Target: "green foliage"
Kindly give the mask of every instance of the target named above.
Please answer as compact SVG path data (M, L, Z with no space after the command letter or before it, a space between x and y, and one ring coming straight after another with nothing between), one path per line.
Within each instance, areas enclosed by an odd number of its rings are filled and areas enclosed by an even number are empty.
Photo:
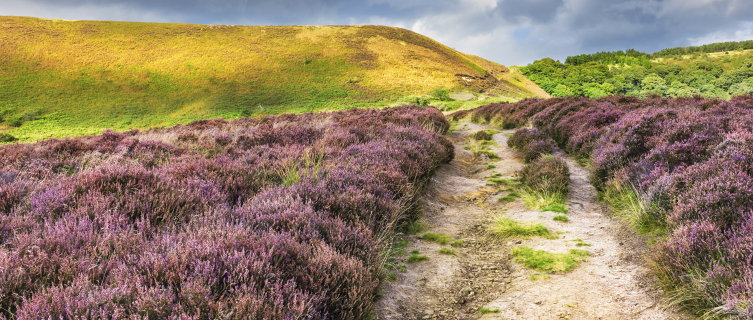
M486 168L487 170L491 169L495 169L496 167L496 165L490 164L488 164Z
M453 241L453 237L449 235L437 233L425 233L422 237L424 240L436 242L440 244L445 245Z
M425 224L419 220L415 220L404 225L403 229L405 233L412 235L415 235L425 230Z
M576 243L576 246L580 247L583 246L591 246L591 244L586 243L581 239L575 239L571 241L577 242Z
M569 218L567 216L563 215L558 215L554 217L553 218L554 221L565 222L569 222Z
M613 52L604 52L568 57L564 64L548 58L538 60L527 66L520 68L521 72L553 97L582 96L594 98L612 94L632 95L644 98L653 93L665 97L688 97L699 95L708 98L728 99L733 96L753 93L753 55L738 50L735 54L713 54L714 50L730 47L747 48L751 42L715 44L699 47L667 49L651 55L632 50ZM693 52L708 52L701 55L696 55L692 57L682 56ZM667 52L677 52L674 55Z
M535 280L543 279L547 279L551 278L551 275L547 274L533 274L529 276L530 280L537 281Z
M516 257L515 261L523 263L527 268L543 271L556 273L557 272L568 272L578 266L581 261L587 261L586 256L590 255L589 251L577 249L571 249L567 254L559 253L552 253L541 250L535 250L529 247L521 246L512 249L511 254Z
M462 240L456 240L451 243L452 248L453 247L462 247L464 244Z
M438 100L441 101L454 101L451 97L450 99L450 94L449 90L442 87L438 87L433 90L431 94L433 98Z
M479 309L479 313L483 314L494 313L498 313L501 311L498 309L492 309L484 307L483 307Z
M7 133L0 133L0 143L5 143L12 142L17 140L17 138Z
M439 251L440 254L455 255L456 255L456 253L454 249L445 248L441 248Z
M471 138L477 140L491 140L492 138L492 136L484 130L481 130L476 132L471 135Z
M696 53L707 53L724 52L728 54L726 51L739 51L753 49L753 40L748 40L746 41L734 42L734 41L718 43L714 43L700 46L682 47L670 48L661 50L652 54L651 57L654 58L666 57L680 55L686 55Z
M412 252L411 250L411 255L408 257L406 261L409 263L413 263L417 262L430 260L430 258L429 257L424 255L420 255L420 252L417 250L413 250Z
M496 142L488 140L482 140L470 139L470 141L466 144L465 149L471 151L475 156L486 155L490 159L499 159L498 155L488 146L491 145L499 146Z
M608 183L606 188L600 194L600 199L607 202L614 215L628 222L643 236L656 236L660 237L667 234L667 229L666 218L656 204L645 200L646 197L635 187L617 180L613 180Z
M557 192L543 191L536 191L531 189L527 189L522 195L523 202L528 208L537 210L542 209L554 204L558 204L564 206L566 198L564 194Z
M521 197L521 196L519 193L515 192L510 192L508 195L498 198L497 202L509 203L507 202L512 202ZM509 190L513 188L509 188L505 191L511 191Z
M542 236L551 239L558 239L557 235L551 233L548 228L538 223L526 223L526 224L506 218L497 219L491 229L496 236L504 238L515 237L522 237L526 238L532 236Z
M543 213L547 211L560 213L567 214L569 210L566 208L565 204L561 203L551 203L542 209Z

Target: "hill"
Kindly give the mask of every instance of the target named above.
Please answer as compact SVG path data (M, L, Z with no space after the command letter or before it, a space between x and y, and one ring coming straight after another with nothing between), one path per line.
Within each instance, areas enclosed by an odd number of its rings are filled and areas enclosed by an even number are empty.
M1 130L24 141L56 137L96 134L108 128L119 130L165 126L200 119L221 117L228 118L324 110L387 106L413 95L424 95L439 87L455 90L485 91L501 85L494 75L504 75L505 66L478 58L472 59L427 37L404 29L378 26L225 26L97 21L66 21L19 17L0 17L0 97ZM518 88L512 88L518 98L536 95Z
M747 42L714 44L698 47L678 48L663 50L653 54L647 54L633 50L613 52L603 52L568 57L564 64L549 58L539 60L520 69L522 73L552 96L585 96L595 98L607 95L618 94L645 97L654 94L665 97L688 97L698 95L709 98L729 99L735 95L753 94L753 50L745 50ZM722 50L733 47L738 48L733 51L707 52L717 49ZM677 55L665 54L677 51Z

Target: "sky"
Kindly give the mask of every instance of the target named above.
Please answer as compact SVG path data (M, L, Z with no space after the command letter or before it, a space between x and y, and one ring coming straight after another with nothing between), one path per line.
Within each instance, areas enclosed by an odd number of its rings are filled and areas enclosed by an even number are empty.
M353 25L374 24L405 28L427 36L459 51L476 55L506 65L525 65L546 57L564 61L567 56L604 51L635 49L650 53L666 48L729 41L753 40L753 1L749 0L458 0L371 0L357 1L335 0L0 0L0 15L7 15L76 20L104 20L235 25Z

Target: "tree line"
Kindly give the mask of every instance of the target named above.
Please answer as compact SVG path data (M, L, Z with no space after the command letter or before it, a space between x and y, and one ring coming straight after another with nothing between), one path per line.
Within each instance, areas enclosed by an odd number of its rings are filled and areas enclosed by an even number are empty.
M619 94L646 97L650 94L655 94L665 97L686 97L698 95L708 98L728 99L736 95L753 94L753 53L719 51L727 53L713 56L701 51L711 48L733 48L729 42L696 47L681 48L689 51L695 50L695 57L669 56L660 59L648 54L634 50L611 52L602 52L568 57L564 64L547 57L519 69L522 73L548 93L554 97L577 96L596 97ZM734 42L738 48L745 48L749 42L753 46L753 41ZM658 53L675 52L676 48L663 50Z

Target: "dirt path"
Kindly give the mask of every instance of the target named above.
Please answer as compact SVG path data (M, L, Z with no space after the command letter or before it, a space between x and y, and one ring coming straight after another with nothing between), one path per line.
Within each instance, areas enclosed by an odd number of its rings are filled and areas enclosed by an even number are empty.
M394 271L398 279L386 285L377 306L377 319L690 319L668 309L658 298L662 294L657 290L643 259L648 248L644 239L635 235L618 221L609 219L596 198L596 192L589 182L587 170L568 159L571 175L568 222L553 222L554 212L530 211L518 200L504 205L496 199L507 194L487 185L484 177L499 173L502 178L512 178L525 166L513 150L507 147L507 137L504 132L492 136L500 147L492 147L500 159L496 161L478 159L462 148L468 135L486 127L463 122L458 130L450 136L456 147L456 160L440 169L427 190L422 220L426 226L424 231L414 236L404 235L410 242L407 251L417 250L431 259L427 261L405 263L406 256L399 257L397 262L407 264L407 272ZM591 252L588 260L572 271L535 278L543 272L528 269L510 258L510 248L522 245L551 252L565 253L576 247L575 238L592 245L584 248ZM536 237L529 239L498 239L487 231L498 217L507 217L514 220L541 223L561 236L553 240ZM448 234L463 241L463 246L456 248L420 239L424 232ZM456 255L439 254L441 248L455 249ZM480 314L479 308L498 309L497 313ZM485 162L492 164L497 168L486 170Z

